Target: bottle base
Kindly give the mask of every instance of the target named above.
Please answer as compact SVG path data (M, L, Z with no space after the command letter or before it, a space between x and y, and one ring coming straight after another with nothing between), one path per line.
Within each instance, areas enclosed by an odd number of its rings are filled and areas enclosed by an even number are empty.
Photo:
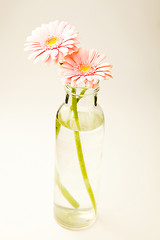
M56 220L59 225L67 229L72 230L80 230L85 229L89 227L95 222L96 218L95 212L93 208L85 209L74 209L62 207L58 205L55 204L54 207L54 215Z

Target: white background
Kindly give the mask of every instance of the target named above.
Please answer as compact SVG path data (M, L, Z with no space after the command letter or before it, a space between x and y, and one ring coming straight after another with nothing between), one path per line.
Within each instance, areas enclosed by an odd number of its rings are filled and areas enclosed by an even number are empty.
M94 0L86 1L62 0L28 1L18 0L12 1L0 0L0 7L0 134L0 239L4 240L63 239L138 240L160 240L160 209L159 205L160 199L160 170L159 157L160 113L159 108L160 98L159 94L160 82L160 0ZM81 46L88 48L95 48L109 56L107 60L113 64L113 73L114 79L102 83L98 101L104 109L106 120L106 133L100 193L99 212L97 222L90 229L78 232L69 231L60 227L53 218L53 194L54 142L54 120L57 109L64 99L64 90L57 72L57 67L47 67L40 63L35 65L27 59L29 54L23 51L25 40L32 30L41 25L58 19L67 21L80 32Z

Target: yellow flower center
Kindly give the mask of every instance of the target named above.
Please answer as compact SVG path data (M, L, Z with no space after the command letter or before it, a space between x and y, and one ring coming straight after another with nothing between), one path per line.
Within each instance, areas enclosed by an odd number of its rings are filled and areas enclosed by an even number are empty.
M57 41L58 41L60 40L56 37L51 37L47 39L45 43L47 46L51 46L57 43Z
M91 67L88 65L81 65L79 69L81 72L86 72L91 70Z

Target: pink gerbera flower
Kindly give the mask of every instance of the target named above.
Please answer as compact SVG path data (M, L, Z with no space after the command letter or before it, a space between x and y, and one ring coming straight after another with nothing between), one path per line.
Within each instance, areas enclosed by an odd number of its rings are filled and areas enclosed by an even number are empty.
M30 50L34 52L30 55L30 58L35 58L34 63L38 62L39 61L43 61L46 63L55 63L59 62L62 63L64 58L67 54L70 54L77 50L77 45L79 42L77 38L78 38L78 33L79 32L75 31L75 28L71 26L66 22L62 21L63 22L56 21L52 22L48 23L50 24L42 24L42 26L32 31L32 35L27 38L27 41L25 49L25 51Z
M89 87L93 88L97 86L97 84L100 80L104 80L110 78L108 77L112 77L110 71L112 67L111 64L105 63L104 62L106 56L102 54L99 54L97 50L88 50L81 48L78 51L66 56L63 64L61 67L61 72L62 74L65 78L65 82L66 84L70 83L72 87L83 86Z

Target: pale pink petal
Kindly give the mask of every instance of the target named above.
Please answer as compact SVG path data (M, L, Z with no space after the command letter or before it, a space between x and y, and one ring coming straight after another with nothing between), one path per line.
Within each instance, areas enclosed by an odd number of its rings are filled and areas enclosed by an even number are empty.
M64 56L68 53L68 48L66 47L60 47L59 50Z
M78 80L80 77L81 76L74 76L76 77L72 77L72 81Z
M101 55L95 60L95 64L97 65L104 61L106 58L107 57L103 54Z
M96 75L95 74L95 78L101 81L101 80L105 80L106 76Z
M36 58L38 55L43 53L45 51L41 50L39 51L33 52L33 53L29 55L28 59Z
M58 53L58 50L57 49L53 49L51 52L51 58L54 59L55 59Z
M72 81L71 83L71 87L73 87L73 88L77 86L76 82Z
M71 79L67 78L65 81L66 85L67 84L71 83Z
M49 66L53 63L53 61L50 55L49 54L47 59L46 57L45 63Z
M80 58L82 63L84 64L88 64L89 63L88 60L89 55L89 51L88 51L85 49L81 48L80 51Z

